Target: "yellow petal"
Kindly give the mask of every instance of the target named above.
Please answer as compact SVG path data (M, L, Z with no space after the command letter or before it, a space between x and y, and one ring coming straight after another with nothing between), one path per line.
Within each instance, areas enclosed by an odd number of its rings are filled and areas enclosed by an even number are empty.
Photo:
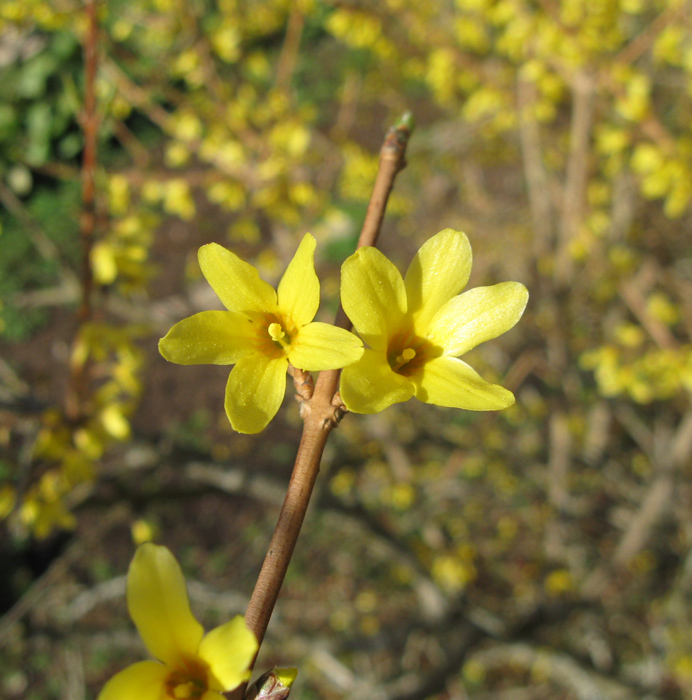
M528 299L528 291L522 284L514 282L505 282L493 286L474 288L452 299L444 305L431 321L428 337L434 344L443 347L445 355L458 356L467 352L481 343L499 336L513 327L519 320L526 306Z
M305 234L294 256L284 274L278 286L278 305L281 313L291 318L297 326L302 326L312 321L318 309L320 300L320 287L314 264L314 254L316 243L313 235Z
M201 247L198 254L199 264L205 277L221 301L228 310L246 314L254 312L276 312L276 292L268 283L260 279L258 272L253 266L241 260L237 255L215 243L211 243Z
M242 357L254 351L255 330L252 321L239 313L227 311L204 311L184 319L173 326L164 338L159 341L159 351L166 360L182 365L203 364L232 364Z
M243 616L236 616L234 619L210 631L203 639L199 651L199 656L208 663L212 677L211 689L222 691L228 691L235 688L250 677L249 667L258 649L258 643L253 633L247 630Z
M349 410L358 413L375 413L381 411L394 403L406 401L414 395L414 386L410 380L392 371L383 352L372 350L365 350L362 359L358 362L343 369L341 374L340 393L342 399Z
M262 355L252 355L240 359L231 372L226 388L225 409L232 426L238 432L251 434L261 432L276 414L282 402L286 388L286 373L288 366L287 358L268 359Z
M149 543L144 543L138 547L129 569L127 581L127 600L130 614L149 652L156 658L170 666L176 666L182 657L194 657L203 636L203 629L191 612L183 574L175 558L167 548Z
M288 360L294 367L308 371L318 371L330 369L337 369L356 362L363 355L363 345L361 340L351 332L325 323L313 322L301 328L288 349Z
M138 700L160 700L164 694L164 683L169 671L164 665L153 661L142 661L134 664L119 672L109 680L98 695L97 700L127 700L136 698Z
M382 351L386 350L389 337L396 331L407 309L405 288L400 272L379 250L371 247L365 247L358 250L343 263L341 275L341 299L345 312L363 340L373 348Z
M408 301L408 311L413 315L415 330L418 335L425 336L428 330L429 323L442 306L461 291L467 282L471 271L472 259L471 247L465 234L451 229L445 229L426 241L417 253L410 265L405 276L405 283Z
M513 394L499 385L490 384L484 380L469 366L459 359L447 356L442 356L427 362L420 371L410 377L415 386L415 396L421 401L441 406L481 411L502 409L512 405L515 401Z

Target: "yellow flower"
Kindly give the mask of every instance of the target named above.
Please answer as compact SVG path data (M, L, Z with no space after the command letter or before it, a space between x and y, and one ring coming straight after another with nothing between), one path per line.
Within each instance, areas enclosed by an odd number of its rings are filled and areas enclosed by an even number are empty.
M346 260L342 268L341 297L344 309L361 337L369 346L361 360L342 371L340 389L342 399L349 410L359 413L376 413L396 402L406 401L413 396L426 403L472 410L498 410L514 404L514 395L500 386L488 383L458 357L483 342L496 337L513 327L521 316L528 300L528 292L523 285L512 281L459 293L469 279L472 259L470 244L464 233L446 229L426 241L414 258L404 279L394 265L376 248L363 247Z
M121 671L108 681L98 696L98 700L164 700L168 699L223 700L222 692L232 690L250 677L249 667L258 649L257 639L245 626L244 620L240 615L204 635L203 628L191 613L183 575L178 563L167 548L146 542L138 548L129 570L127 581L127 601L130 614L149 652L160 661L138 662Z
M320 288L314 265L315 238L306 233L276 290L260 278L255 268L218 244L207 244L199 249L199 263L204 275L228 311L203 311L177 323L159 343L159 350L165 359L180 364L235 364L226 386L225 410L233 428L241 433L256 433L264 429L277 412L285 394L288 364L307 372L341 368L360 359L363 353L362 342L352 333L325 323L311 322L319 307Z

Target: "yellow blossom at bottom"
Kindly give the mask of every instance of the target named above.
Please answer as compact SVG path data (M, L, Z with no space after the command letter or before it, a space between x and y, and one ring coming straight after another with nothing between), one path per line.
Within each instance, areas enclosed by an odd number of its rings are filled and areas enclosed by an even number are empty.
M249 667L258 649L257 639L245 626L243 617L239 616L205 634L202 627L192 614L182 572L176 560L167 548L146 542L138 548L129 570L127 581L127 601L130 614L147 649L159 661L142 661L129 666L108 681L99 695L97 700L164 700L169 699L222 700L222 693L234 689L250 677Z

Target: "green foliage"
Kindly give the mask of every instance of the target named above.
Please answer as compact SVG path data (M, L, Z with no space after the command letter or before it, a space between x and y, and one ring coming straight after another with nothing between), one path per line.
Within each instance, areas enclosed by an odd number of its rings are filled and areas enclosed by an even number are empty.
M79 184L71 182L60 183L54 188L39 188L22 211L21 218L4 212L0 216L0 245L3 253L0 257L0 320L3 338L15 342L27 339L35 329L46 321L49 312L46 307L32 304L30 300L17 304L15 300L39 290L57 286L61 280L61 269L64 264L75 265L78 258L78 223L80 207Z
M0 73L3 89L0 101L0 176L20 195L26 195L31 189L31 180L26 178L30 169L38 168L57 160L72 161L82 148L82 142L77 123L77 114L81 106L80 89L73 78L80 68L81 47L72 32L60 30L48 33L32 32L9 26L6 53Z

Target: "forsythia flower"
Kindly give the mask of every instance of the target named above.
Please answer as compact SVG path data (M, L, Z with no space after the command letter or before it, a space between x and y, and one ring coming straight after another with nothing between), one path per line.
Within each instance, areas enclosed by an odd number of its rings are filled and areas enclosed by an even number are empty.
M279 409L286 390L285 376L289 364L306 372L341 368L360 359L363 353L362 342L352 333L325 323L312 322L319 305L320 288L314 265L315 238L306 234L280 282L277 291L260 278L255 268L221 246L213 243L200 247L199 264L205 277L228 311L203 311L177 323L159 343L159 350L165 359L180 364L234 364L226 386L225 409L233 429L243 433L256 433L263 430Z
M146 542L138 548L129 569L127 581L127 601L130 614L149 652L160 661L146 661L135 663L117 674L106 683L97 700L164 700L168 699L223 700L222 693L234 689L250 677L249 667L258 649L257 639L245 626L243 617L239 616L204 635L203 628L191 613L183 575L178 563L167 548Z
M361 337L369 346L361 360L342 371L340 389L341 397L348 409L358 413L376 413L396 402L406 401L413 396L426 403L472 410L497 410L514 404L514 395L500 386L487 383L470 367L458 357L483 342L496 337L513 327L521 316L528 300L528 292L521 283L507 282L488 287L481 287L459 294L469 278L472 259L470 244L464 233L446 229L426 241L414 258L404 279L394 265L376 248L363 247L346 260L342 267L341 298L344 309Z

